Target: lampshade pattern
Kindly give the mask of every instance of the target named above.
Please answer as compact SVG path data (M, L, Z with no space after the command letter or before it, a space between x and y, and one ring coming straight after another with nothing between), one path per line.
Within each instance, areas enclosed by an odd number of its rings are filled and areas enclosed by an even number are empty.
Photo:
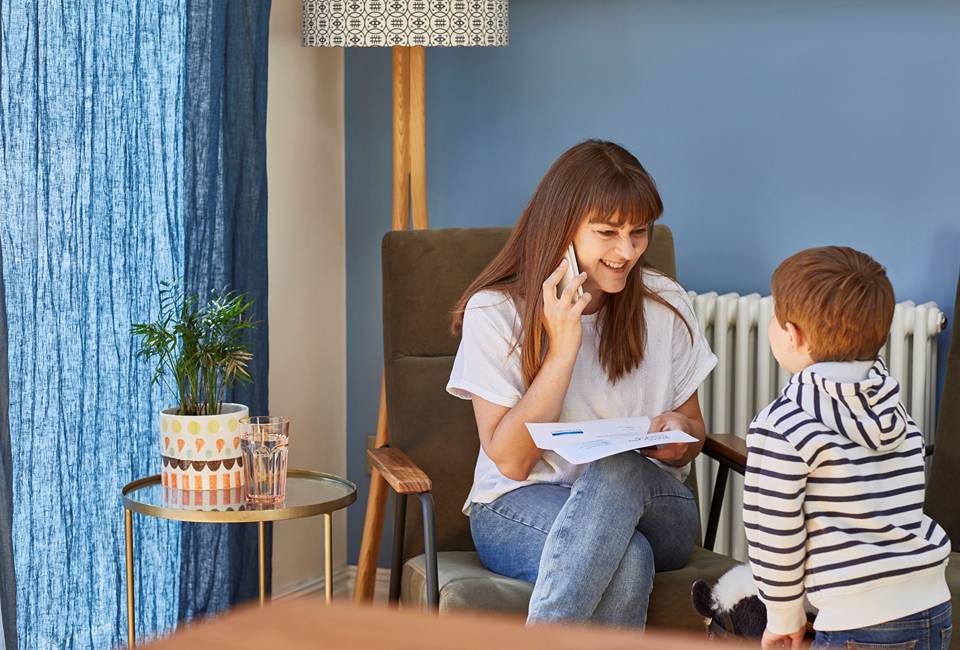
M473 46L504 46L508 44L508 0L302 0L302 45L312 47Z

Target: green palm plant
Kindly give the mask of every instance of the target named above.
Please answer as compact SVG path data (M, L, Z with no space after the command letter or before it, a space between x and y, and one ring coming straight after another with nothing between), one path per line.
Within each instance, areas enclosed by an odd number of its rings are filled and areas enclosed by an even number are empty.
M152 380L154 384L163 383L173 390L168 377L173 376L178 402L178 415L215 415L220 413L226 390L241 382L253 381L247 367L253 356L245 343L245 334L257 324L249 320L248 313L254 302L243 293L213 290L203 305L196 294L186 296L176 283L160 282L160 314L155 322L132 324L131 333L142 338L137 357L157 361Z

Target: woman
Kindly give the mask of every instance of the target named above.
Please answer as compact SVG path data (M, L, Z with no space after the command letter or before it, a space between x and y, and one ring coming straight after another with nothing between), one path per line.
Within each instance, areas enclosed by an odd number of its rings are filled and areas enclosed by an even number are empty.
M682 483L703 443L704 427L696 390L717 362L697 327L687 293L675 282L645 266L641 258L663 206L654 183L635 157L616 143L588 140L563 153L543 178L502 251L467 289L455 311L453 329L463 337L446 390L473 403L481 444L473 487L464 508L481 561L492 571L535 583L528 614L529 623L564 620L644 627L654 572L685 565L698 532L698 516L693 494ZM534 445L524 423L652 415L651 430L683 430L697 438L697 443L667 445L640 453L628 452L576 467ZM558 295L557 288L565 270L564 253L572 242L581 274Z

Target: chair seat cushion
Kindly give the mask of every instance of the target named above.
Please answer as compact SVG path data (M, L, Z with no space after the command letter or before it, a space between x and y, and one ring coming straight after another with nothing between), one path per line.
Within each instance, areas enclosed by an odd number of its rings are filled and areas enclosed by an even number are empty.
M498 575L486 569L480 562L476 552L443 552L438 554L438 569L441 612L465 609L493 610L525 616L533 586L531 583ZM691 585L698 577L713 582L737 563L733 559L696 547L686 566L681 569L657 574L654 583L654 594L648 614L648 626L704 630L704 621L693 609L690 598ZM424 559L422 555L410 559L404 564L401 585L401 601L405 606L424 607L426 600Z
M533 586L528 582L499 575L483 567L476 552L451 551L438 553L438 571L441 612L466 609L477 610L493 610L525 616ZM426 579L423 554L407 560L403 568L401 584L401 603L406 606L426 607Z

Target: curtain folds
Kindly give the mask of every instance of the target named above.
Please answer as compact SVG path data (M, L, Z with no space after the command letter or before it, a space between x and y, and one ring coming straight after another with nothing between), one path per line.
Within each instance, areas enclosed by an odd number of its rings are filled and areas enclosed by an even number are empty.
M0 252L0 335L0 419L0 619L8 648L59 649L118 647L126 642L123 518L119 489L130 480L158 472L157 412L173 401L164 387L151 385L151 366L136 358L137 342L130 334L130 323L147 321L158 312L158 282L171 279L201 293L224 286L254 295L261 322L253 340L255 384L233 396L256 414L267 413L267 329L265 125L267 42L270 3L250 0L159 0L137 4L119 0L42 2L0 2ZM169 631L182 619L213 612L257 594L256 530L191 526L135 515L137 628L142 636Z
M8 420L8 346L3 275L3 247L0 241L0 650L17 648L16 607L16 584L14 567L11 524L13 508L12 493L12 464Z
M119 489L130 480L157 472L156 413L169 399L151 383L150 369L138 360L129 325L156 312L158 280L182 277L183 211L177 198L182 195L182 150L174 137L182 128L184 5L178 2L78 2L3 2L0 113L3 134L2 219L0 225L9 348L9 420L12 461L13 537L19 645L32 650L115 647L125 641L124 540ZM176 525L151 518L137 518L137 603L170 604L139 607L137 625L143 631L169 630L175 623L179 575L179 537Z
M256 381L233 390L232 400L248 405L251 415L268 414L267 243L266 130L267 54L270 3L253 0L226 3L213 0L195 0L188 5L186 87L184 117L185 252L184 283L188 291L204 294L219 286L247 292L255 299L254 318L259 321L251 340L254 357L249 368ZM183 620L258 596L257 529L255 524L223 526L187 524L181 528L182 565L178 616ZM271 535L267 535L267 558L271 557ZM227 557L232 571L220 569ZM269 588L270 562L266 567Z

